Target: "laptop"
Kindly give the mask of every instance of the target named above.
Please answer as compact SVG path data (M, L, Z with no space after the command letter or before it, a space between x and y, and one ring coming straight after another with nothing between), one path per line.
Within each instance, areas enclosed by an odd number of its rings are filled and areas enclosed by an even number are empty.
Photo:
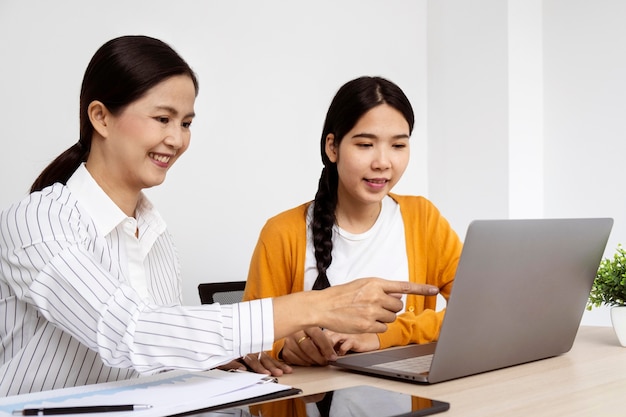
M582 218L578 219L539 219L475 220L469 225L450 297L437 343L416 344L370 352L349 354L339 358L332 365L361 373L420 383L436 383L560 355L571 350L613 223L613 218ZM417 362L414 368L411 362Z

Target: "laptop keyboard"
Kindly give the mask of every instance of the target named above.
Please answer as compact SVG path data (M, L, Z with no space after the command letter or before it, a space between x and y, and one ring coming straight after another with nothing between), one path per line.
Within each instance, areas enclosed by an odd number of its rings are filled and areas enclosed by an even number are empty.
M391 369L395 370L408 372L421 373L428 372L430 368L433 356L432 354L427 355L415 357L383 363L372 365L372 367L377 368Z

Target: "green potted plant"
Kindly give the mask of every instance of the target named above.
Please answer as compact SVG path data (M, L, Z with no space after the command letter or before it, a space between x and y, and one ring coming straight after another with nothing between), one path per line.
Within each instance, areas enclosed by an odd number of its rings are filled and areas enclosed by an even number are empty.
M607 306L611 308L611 318L613 327L621 345L626 347L626 250L619 243L616 250L612 258L606 258L601 261L595 278L592 287L586 309L590 310L594 307Z

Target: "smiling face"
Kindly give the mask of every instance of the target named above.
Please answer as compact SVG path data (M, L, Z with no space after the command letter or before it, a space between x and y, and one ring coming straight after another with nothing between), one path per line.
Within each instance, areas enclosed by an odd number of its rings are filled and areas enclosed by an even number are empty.
M174 163L188 148L191 135L190 126L194 116L195 88L191 78L185 75L169 77L152 88L140 98L127 106L118 114L111 114L102 103L96 101L91 103L89 113L95 132L89 157L87 161L87 168L99 184L111 198L119 204L116 198L129 199L136 198L142 189L161 184L164 180L167 172Z
M326 139L326 153L331 162L336 163L339 180L338 189L338 206L358 207L366 206L378 208L381 201L391 190L400 179L406 169L409 159L409 147L410 129L408 123L401 112L386 104L382 104L371 109L360 118L355 125L341 140L339 146L335 146L334 136L330 133Z

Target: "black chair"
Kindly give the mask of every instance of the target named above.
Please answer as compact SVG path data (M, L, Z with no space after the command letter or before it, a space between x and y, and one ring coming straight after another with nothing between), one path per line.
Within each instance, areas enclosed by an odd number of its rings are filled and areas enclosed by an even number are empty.
M229 304L241 302L246 282L244 281L232 281L230 282L202 283L198 285L199 296L202 304L211 304L216 302L222 304Z

